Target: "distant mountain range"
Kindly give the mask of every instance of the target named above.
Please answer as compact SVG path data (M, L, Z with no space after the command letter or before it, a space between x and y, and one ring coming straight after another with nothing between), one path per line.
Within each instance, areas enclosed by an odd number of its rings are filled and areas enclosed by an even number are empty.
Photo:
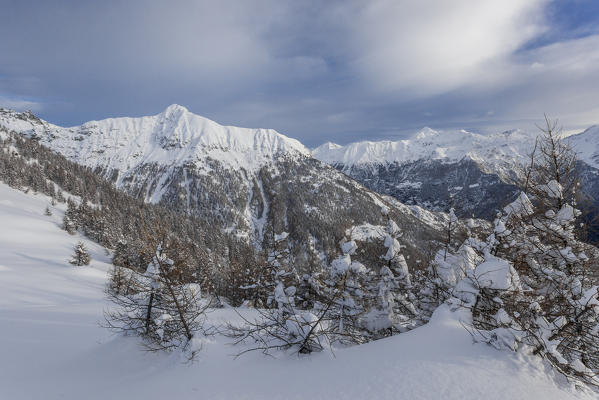
M466 131L436 131L426 127L408 139L396 141L358 142L342 146L332 143L326 143L313 150L313 156L331 165L355 179L370 189L391 196L407 204L417 204L432 210L445 211L453 206L459 216L492 219L499 209L516 196L518 189L514 184L521 170L518 166L525 162L533 148L537 132L526 132L515 130L489 135L483 135ZM599 126L593 126L580 133L567 138L579 156L579 170L582 180L582 191L599 200Z
M533 146L536 134L517 130L485 135L464 131L437 131L425 128L405 140L353 143L343 146L328 142L311 151L299 142L270 129L252 129L224 126L190 112L182 106L172 105L158 115L136 118L111 118L66 128L43 121L31 113L0 109L0 125L35 139L53 150L111 180L119 188L145 201L166 205L173 210L205 217L224 231L262 246L276 234L287 233L298 257L323 257L334 252L338 242L348 229L358 226L380 226L386 223L380 208L387 207L405 233L404 241L413 262L425 256L421 240L441 242L445 215L436 213L454 207L458 216L492 219L503 206L517 195L518 189L514 182L518 174L518 165L526 159ZM569 138L581 159L579 167L584 191L594 199L599 199L599 127L595 126ZM593 207L599 210L599 202L593 200Z

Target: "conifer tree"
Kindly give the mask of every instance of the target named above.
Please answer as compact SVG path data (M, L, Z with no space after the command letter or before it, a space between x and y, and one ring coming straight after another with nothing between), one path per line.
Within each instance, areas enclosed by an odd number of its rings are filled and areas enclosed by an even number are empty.
M79 241L76 245L74 249L74 254L70 262L73 265L78 266L89 265L91 260L90 255L86 247L83 242Z
M370 272L362 263L352 260L351 256L357 251L357 243L349 238L343 238L340 243L342 254L332 261L327 275L323 282L324 298L331 302L328 319L335 335L335 340L345 344L366 342L370 340L364 316L369 313L372 302L372 296L368 289L370 278Z
M412 292L412 283L406 260L401 252L401 246L398 240L401 234L400 227L387 215L388 222L385 231L384 247L388 250L382 257L383 263L375 277L375 283L370 290L375 296L374 305L368 317L369 330L376 336L387 336L399 331L405 331L417 325L419 312L414 305L414 296Z
M75 202L69 198L67 202L67 209L64 214L62 228L70 234L74 235L79 226L78 219L79 221L77 206Z

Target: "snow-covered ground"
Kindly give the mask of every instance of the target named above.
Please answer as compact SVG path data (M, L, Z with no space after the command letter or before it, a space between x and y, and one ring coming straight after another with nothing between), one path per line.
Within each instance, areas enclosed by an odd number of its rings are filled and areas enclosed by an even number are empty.
M115 336L99 326L106 303L103 293L110 258L102 248L84 239L93 257L89 267L74 267L67 262L74 245L82 237L69 235L59 228L63 210L53 207L54 215L49 217L42 214L49 198L39 195L25 194L0 183L0 399L295 399L556 399L594 398L558 387L538 364L516 354L496 351L485 345L473 344L470 336L447 308L438 309L430 324L405 334L360 346L305 357L287 354L272 358L254 352L236 359L231 356L242 349L228 345L229 340L219 336L206 339L197 362L188 365L180 354L145 353L141 350L136 339ZM234 310L222 309L212 313L209 320L214 323L236 318Z

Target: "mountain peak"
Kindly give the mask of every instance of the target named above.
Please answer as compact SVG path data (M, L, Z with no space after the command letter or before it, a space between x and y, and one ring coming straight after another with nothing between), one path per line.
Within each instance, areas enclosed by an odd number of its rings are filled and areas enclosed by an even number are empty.
M178 115L191 112L187 109L187 108L178 104L170 104L162 113L162 114L167 115L172 115L176 114Z
M340 145L329 141L313 149L313 151L319 151L332 150L337 149L343 147Z
M414 134L413 138L421 140L424 139L435 137L439 135L439 132L429 127L423 127L423 128Z

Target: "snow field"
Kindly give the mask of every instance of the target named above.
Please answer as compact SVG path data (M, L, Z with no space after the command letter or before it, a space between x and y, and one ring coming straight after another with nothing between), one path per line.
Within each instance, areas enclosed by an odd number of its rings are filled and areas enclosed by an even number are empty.
M410 332L361 346L337 349L306 357L282 353L275 359L256 352L236 358L232 357L247 347L233 347L228 338L221 336L200 338L203 348L196 362L189 364L181 353L149 353L142 351L137 338L116 336L100 326L103 310L108 306L103 293L110 260L104 249L78 235L71 236L59 228L65 205L51 207L53 216L44 216L44 209L50 202L46 196L25 194L0 183L0 399L227 399L541 399L545 400L590 399L595 397L558 386L541 364L520 354L497 351L485 345L473 344L470 336L460 323L457 314L444 307L438 309L429 324ZM82 239L91 252L92 261L89 267L75 267L67 263L75 243ZM234 309L217 309L209 315L209 323L216 324L240 319ZM240 309L242 313L251 315L252 310Z

